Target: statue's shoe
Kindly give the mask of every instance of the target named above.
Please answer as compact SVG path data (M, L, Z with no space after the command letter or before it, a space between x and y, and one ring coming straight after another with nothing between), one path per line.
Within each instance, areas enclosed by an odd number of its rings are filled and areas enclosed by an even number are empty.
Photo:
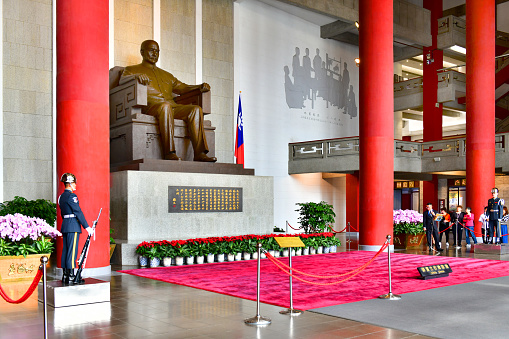
M170 153L165 156L165 160L173 160L178 161L182 159L175 154L177 153Z
M215 157L210 157L205 154L206 153L202 153L198 155L197 154L194 158L194 161L207 162L216 162L217 160L217 158Z

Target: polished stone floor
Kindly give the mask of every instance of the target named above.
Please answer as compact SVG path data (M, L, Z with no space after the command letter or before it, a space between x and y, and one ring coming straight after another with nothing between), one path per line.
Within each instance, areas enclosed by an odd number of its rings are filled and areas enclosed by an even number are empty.
M114 272L109 276L99 278L111 281L111 302L77 307L69 307L56 309L48 308L48 338L296 338L429 338L421 335L320 314L309 311L295 318L279 314L280 307L262 304L260 314L272 318L272 324L262 329L245 325L243 319L256 315L256 302L186 287ZM43 338L43 309L35 294L28 301L19 305L11 305L0 299L0 338ZM460 250L450 249L442 255L489 259L508 260L509 256L483 255L474 255L464 247ZM342 235L341 251L347 250L345 236ZM113 270L134 268L113 265ZM416 253L429 254L420 251L407 251L407 253ZM356 243L352 242L350 250L355 250Z

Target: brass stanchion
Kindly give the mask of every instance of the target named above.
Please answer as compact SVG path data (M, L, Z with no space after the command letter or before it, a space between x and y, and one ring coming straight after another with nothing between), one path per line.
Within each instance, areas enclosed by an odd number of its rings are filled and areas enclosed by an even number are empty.
M348 239L346 241L348 245L348 251L350 251L350 247L351 239L350 240L351 234L351 230L350 226L351 228L350 222L347 222L348 230Z
M48 259L46 256L42 256L41 259L40 259L43 271L43 303L44 325L44 338L47 339L48 337L48 329L47 308L47 278L46 265L48 261Z
M258 247L257 270L257 299L256 314L254 317L250 318L244 320L245 324L249 325L260 326L266 326L270 324L271 323L271 319L270 318L262 317L260 314L260 280L261 258L261 247L262 247L261 243L258 243L257 247Z
M283 310L278 313L283 314L284 314L292 316L297 316L303 313L303 311L297 310L293 308L293 293L292 278L291 273L292 275L292 268L291 270L292 264L292 247L289 247L289 268L290 266L289 272L290 274L289 279L289 283L290 303L290 308Z
M400 300L401 296L393 294L392 291L391 271L390 249L390 245L391 235L387 235L387 239L386 241L388 253L388 265L389 285L389 292L390 293L379 296L380 299L395 300Z

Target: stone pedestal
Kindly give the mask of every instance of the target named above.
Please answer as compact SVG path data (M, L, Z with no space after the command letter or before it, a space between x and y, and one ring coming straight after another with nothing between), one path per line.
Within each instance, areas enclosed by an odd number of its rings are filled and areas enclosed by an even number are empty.
M97 303L108 302L110 301L110 282L100 280L92 278L86 278L84 285L74 285L64 286L60 280L48 281L47 284L47 304L55 308L81 305ZM43 285L41 281L38 286L38 298L39 302L43 302Z
M123 265L137 265L136 245L144 241L150 241L184 239L214 236L230 236L246 234L264 234L271 233L273 228L273 178L249 175L200 173L164 172L123 170L111 173L111 225L118 248L112 260ZM242 212L193 212L169 213L169 186L223 187L242 188ZM229 164L199 164L190 162L189 164L203 167L203 172L219 170L229 173L225 169ZM173 165L178 167L187 162L178 162L164 161L169 166Z
M472 245L475 254L495 254L502 255L509 254L509 244L507 244L503 243L498 245L494 244L484 244L480 243L482 244L478 244Z

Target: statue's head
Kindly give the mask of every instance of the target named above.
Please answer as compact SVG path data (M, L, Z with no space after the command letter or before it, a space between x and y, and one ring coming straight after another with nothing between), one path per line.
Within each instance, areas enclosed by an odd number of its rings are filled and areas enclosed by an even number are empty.
M142 42L140 49L140 53L142 56L144 61L151 64L156 64L158 60L159 56L159 46L157 42L153 40L146 40Z

